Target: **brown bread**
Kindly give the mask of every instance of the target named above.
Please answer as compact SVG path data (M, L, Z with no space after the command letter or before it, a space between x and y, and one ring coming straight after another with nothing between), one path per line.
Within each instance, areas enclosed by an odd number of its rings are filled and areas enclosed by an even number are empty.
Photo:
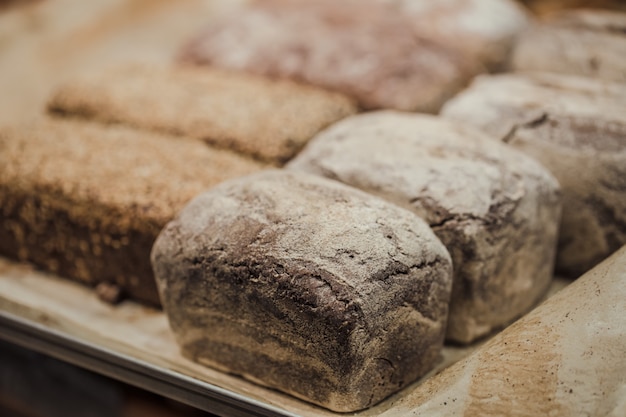
M3 129L0 134L0 253L19 260L32 262L49 271L93 285L104 283L118 286L129 297L158 306L159 300L149 261L151 247L160 230L188 200L208 188L228 178L246 174L264 168L260 164L226 151L212 149L197 141L169 137L116 126L105 127L76 121L47 120L32 126Z
M349 412L370 406L410 383L434 366L443 343L451 284L451 261L446 249L422 220L410 212L375 197L339 183L307 174L282 170L260 173L223 183L190 202L157 238L152 254L152 262L170 324L185 355L194 360L244 377L336 411Z

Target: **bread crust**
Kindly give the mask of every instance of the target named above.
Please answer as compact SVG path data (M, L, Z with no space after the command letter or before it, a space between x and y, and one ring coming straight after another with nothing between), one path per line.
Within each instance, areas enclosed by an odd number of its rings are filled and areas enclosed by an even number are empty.
M119 286L125 295L156 306L160 303L149 261L150 249L159 231L189 199L224 179L262 169L262 165L226 151L213 150L198 142L137 131L117 126L106 127L74 121L45 120L33 125L3 129L0 138L0 253L15 259L31 262L47 270L94 286L101 282Z
M167 68L133 65L81 76L59 87L48 103L48 110L53 114L77 117L105 123L118 123L146 130L189 137L204 141L212 146L231 150L276 165L281 165L295 155L313 135L330 124L357 111L352 101L341 95L287 81L274 81L250 75L195 68Z
M538 160L554 174L563 188L563 209L556 266L557 273L576 278L626 243L626 88L620 84L586 78L544 73L512 74L477 78L471 87L446 104L442 112L443 117L475 125L493 137L529 154Z
M444 102L460 89L483 67L459 49L439 40L433 35L417 29L412 15L384 2L352 0L340 1L326 0L301 2L297 1L274 0L256 3L214 23L182 49L181 61L219 68L244 71L280 79L291 79L345 94L355 99L362 109L390 108L413 111L436 112Z
M283 171L268 171L222 184L193 200L159 235L152 252L152 263L170 324L184 355L194 360L244 377L336 411L348 412L371 406L426 373L437 361L444 337L451 283L451 261L445 248L423 221L411 213L372 196L335 182L302 173Z
M288 165L288 169L301 170L334 179L380 196L415 212L426 220L451 253L455 269L447 338L457 342L468 343L510 322L530 309L543 294L551 281L560 211L560 195L557 182L540 164L521 153L497 143L478 130L433 116L383 111L351 117L337 124L314 138L303 152Z

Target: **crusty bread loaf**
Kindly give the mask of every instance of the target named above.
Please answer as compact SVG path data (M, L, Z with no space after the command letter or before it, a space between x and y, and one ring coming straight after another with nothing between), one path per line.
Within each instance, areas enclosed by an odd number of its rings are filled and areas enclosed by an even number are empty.
M159 300L150 265L149 254L154 240L161 229L185 203L197 194L225 179L259 170L262 165L229 152L212 149L200 142L169 137L112 126L107 127L75 121L47 120L32 126L3 129L0 134L0 253L16 259L32 262L45 269L93 285L103 282L119 287L128 296L158 306Z
M449 102L441 112L447 118L472 124L488 132L494 139L501 140L535 157L557 177L563 189L563 211L556 268L560 273L576 278L626 243L626 86L587 78L535 73L531 75L513 74L477 78L471 87Z
M285 81L273 81L249 75L211 71L194 68L161 68L142 66L126 66L99 73L77 77L59 88L50 101L48 107L53 113L77 116L104 122L116 122L140 128L201 139L214 146L225 148L275 164L282 164L292 157L317 132L328 125L356 111L353 103L344 96Z
M445 248L423 221L412 213L375 197L333 181L302 173L279 170L260 173L223 183L190 202L160 234L152 250L152 263L170 324L185 355L194 360L247 378L334 410L346 412L368 407L415 380L436 363L443 341L451 284L451 260Z
M343 93L356 99L364 109L387 108L436 112L444 101L465 85L480 68L458 48L416 29L412 16L383 2L368 0L316 0L312 1L268 0L256 3L218 21L212 22L208 28L184 48L182 59L187 62L243 71L279 78L289 78Z
M528 311L543 294L551 282L560 210L558 184L549 172L538 163L520 152L498 143L476 129L447 121L437 117L388 111L365 114L348 118L316 136L302 152L288 165L288 169L301 170L332 178L380 196L414 211L426 220L451 253L454 265L454 281L447 334L448 339L466 344L504 325Z
M521 35L513 53L512 66L515 70L528 71L547 71L575 75L587 76L626 83L626 12L613 12L598 10L575 10L554 15L547 21L530 28Z

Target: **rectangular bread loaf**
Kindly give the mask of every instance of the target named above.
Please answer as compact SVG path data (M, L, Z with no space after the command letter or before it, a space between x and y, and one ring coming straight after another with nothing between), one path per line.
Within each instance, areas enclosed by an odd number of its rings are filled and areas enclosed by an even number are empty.
M289 163L288 168L325 176L383 197L414 212L425 219L450 252L454 266L454 279L446 338L455 342L469 343L510 322L529 310L543 294L551 281L560 212L560 194L557 182L544 167L524 154L495 141L478 130L434 116L402 113L393 111L380 111L350 117L317 135L299 155Z
M327 0L305 1L272 0L255 3L214 22L188 44L181 53L181 59L186 62L231 70L243 71L275 78L295 80L345 94L355 99L361 107L366 109L391 108L410 111L436 112L445 100L463 87L481 67L454 44L440 41L437 35L430 36L419 28L415 14L405 12L398 6L379 1L346 0L342 1Z
M452 280L450 255L425 222L411 212L343 184L303 173L275 169L225 182L193 199L163 230L156 241L152 253L154 271L171 327L184 355L195 361L230 372L336 411L349 412L369 407L423 375L436 364L443 342Z
M118 123L142 129L191 137L202 140L214 146L228 149L277 165L288 161L316 133L330 124L356 111L354 104L342 95L286 81L276 81L256 76L195 68L163 68L144 66L125 66L94 74L85 74L72 80L58 89L49 102L49 109L52 113L77 116L106 123Z
M29 261L49 271L93 285L108 283L135 299L155 305L160 305L149 261L150 249L159 231L190 198L225 179L259 170L263 165L226 151L212 149L200 142L135 131L127 128L61 120L46 120L32 126L2 129L0 135L0 254L23 261Z

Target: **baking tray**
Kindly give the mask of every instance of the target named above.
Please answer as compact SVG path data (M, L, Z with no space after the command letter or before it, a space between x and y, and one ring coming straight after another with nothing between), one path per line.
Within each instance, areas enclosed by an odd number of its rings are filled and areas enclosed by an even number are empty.
M223 388L152 364L143 360L93 344L86 340L74 337L66 333L54 330L44 325L4 311L0 311L0 339L36 351L126 383L184 403L199 409L223 416L240 416L289 417L297 415Z
M115 306L100 301L92 290L80 284L38 271L27 265L15 263L0 257L0 339L22 346L155 393L221 416L355 416L370 417L382 414L402 416L407 412L406 408L396 410L395 405L431 376L474 351L481 343L467 347L445 346L435 369L418 381L373 408L355 413L335 413L234 376L189 361L180 354L163 312L128 301ZM549 293L554 293L565 285L566 281L556 280Z

